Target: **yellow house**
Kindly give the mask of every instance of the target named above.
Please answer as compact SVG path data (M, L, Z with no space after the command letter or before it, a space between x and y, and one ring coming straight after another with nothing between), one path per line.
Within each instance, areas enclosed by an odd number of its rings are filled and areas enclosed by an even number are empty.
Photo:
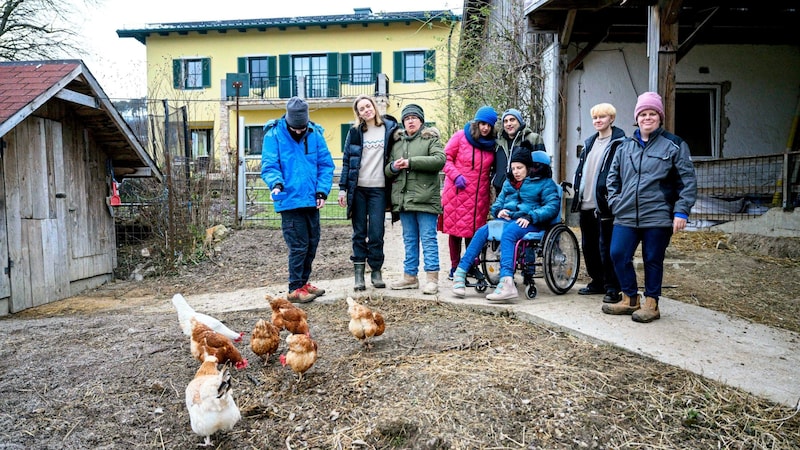
M401 108L410 103L418 103L425 110L427 122L445 124L450 105L448 90L456 54L460 17L448 11L373 13L370 8L358 8L353 14L309 17L277 18L158 24L148 24L144 28L117 30L118 36L135 38L146 46L148 74L148 97L155 100L168 99L170 105L187 107L194 157L211 157L226 170L227 158L219 156L235 154L237 135L241 140L246 155L260 155L263 124L283 116L287 99L295 95L306 98L309 103L311 120L325 127L327 143L336 161L341 156L343 139L353 120L352 101L360 94L375 95L386 113L399 118Z

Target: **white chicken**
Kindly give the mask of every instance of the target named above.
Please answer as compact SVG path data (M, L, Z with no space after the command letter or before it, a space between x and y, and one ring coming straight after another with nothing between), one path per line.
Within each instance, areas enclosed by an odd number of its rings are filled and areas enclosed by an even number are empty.
M205 314L197 312L190 306L182 295L180 293L173 295L172 302L177 310L179 323L185 335L192 337L192 327L191 320L193 316L198 322L202 323L219 333L236 342L241 342L245 332L236 332L232 330L215 318Z
M217 359L213 356L209 356L205 360L186 389L185 401L189 414L192 431L198 435L204 437L204 442L201 446L212 446L211 435L220 430L231 430L241 417L240 411L233 397L230 372L226 366L221 372L217 368Z

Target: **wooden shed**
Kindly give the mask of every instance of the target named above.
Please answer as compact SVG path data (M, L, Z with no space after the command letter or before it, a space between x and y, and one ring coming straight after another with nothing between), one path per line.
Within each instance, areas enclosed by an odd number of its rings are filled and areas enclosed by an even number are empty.
M68 297L111 280L117 263L114 220L109 204L112 174L141 177L162 177L157 167L81 60L0 62L0 268L0 316Z

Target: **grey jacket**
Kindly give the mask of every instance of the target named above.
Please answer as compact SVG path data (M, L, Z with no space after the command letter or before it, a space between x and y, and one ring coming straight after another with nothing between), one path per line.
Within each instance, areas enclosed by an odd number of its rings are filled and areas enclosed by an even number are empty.
M652 135L644 148L640 143L638 129L618 147L611 165L607 179L608 203L615 218L614 224L638 228L661 227L672 227L674 215L688 217L696 199L697 187L695 173L688 145L677 136L658 128Z

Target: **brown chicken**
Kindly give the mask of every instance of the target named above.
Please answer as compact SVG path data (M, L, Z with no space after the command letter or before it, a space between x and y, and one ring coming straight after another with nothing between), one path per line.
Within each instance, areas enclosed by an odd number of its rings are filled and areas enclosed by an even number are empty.
M280 356L280 362L282 366L289 365L292 370L298 375L298 384L302 379L303 375L308 369L312 367L317 358L317 343L307 334L290 334L285 338L288 345L288 350L286 354Z
M385 322L383 316L378 312L358 303L352 297L347 297L348 311L351 318L349 325L349 330L353 336L360 340L365 347L372 348L370 338L381 335L385 330Z
M193 318L192 317L191 322L192 332L190 344L190 350L192 355L201 362L204 362L208 356L214 356L220 364L230 363L240 371L248 366L248 361L243 357L230 339Z
M250 347L253 352L261 358L263 363L266 363L270 356L276 352L280 343L280 330L273 324L263 319L259 319L253 329L250 341Z
M210 436L221 430L231 430L241 417L240 411L234 399L231 384L231 377L227 366L221 371L217 369L217 359L213 356L209 356L203 363L196 373L194 378L187 387L185 393L185 402L190 418L191 427L194 432L204 438L204 443L199 446L213 446Z
M284 329L288 331L292 334L308 334L309 330L306 311L296 306L287 300L282 298L273 298L267 294L266 298L269 302L272 309L272 323L280 330Z

